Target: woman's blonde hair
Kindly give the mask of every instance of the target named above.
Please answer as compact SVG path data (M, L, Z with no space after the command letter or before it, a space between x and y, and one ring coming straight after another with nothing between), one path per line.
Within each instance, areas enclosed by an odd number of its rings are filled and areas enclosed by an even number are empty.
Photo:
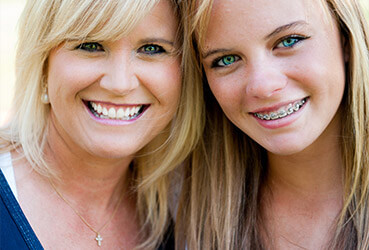
M66 40L116 40L128 34L140 21L160 0L29 0L22 14L19 25L19 39L16 58L16 80L12 119L5 127L0 130L0 151L4 152L16 149L21 149L24 155L35 170L44 175L57 175L48 168L44 158L43 149L46 141L47 127L47 120L50 110L50 105L46 105L41 102L40 97L47 80L46 71L50 51ZM174 119L163 132L139 152L133 164L134 173L138 198L138 213L143 231L142 248L155 248L160 242L170 222L167 200L168 190L168 180L167 173L184 160L196 143L201 133L201 119L202 95L200 86L191 84L192 68L187 66L188 56L185 52L182 56L182 69L183 77L181 99ZM183 43L183 35L181 9L177 0L165 0L171 3L179 21L178 36L179 45Z
M176 233L178 238L177 247L182 248L186 244L189 249L264 249L261 235L263 224L260 213L260 189L267 173L266 151L228 120L208 87L201 65L201 58L197 56L197 73L204 78L203 82L206 111L206 119L204 135L192 156L191 160L186 163L186 175L177 218L177 228ZM344 189L343 206L334 229L335 235L327 249L369 249L369 51L369 32L368 21L365 17L358 0L320 0L321 6L337 22L350 57L346 66L346 90L342 101L343 113L341 141L344 166ZM193 0L187 2L186 7L185 39L191 44L192 54L200 55L210 16L213 0Z

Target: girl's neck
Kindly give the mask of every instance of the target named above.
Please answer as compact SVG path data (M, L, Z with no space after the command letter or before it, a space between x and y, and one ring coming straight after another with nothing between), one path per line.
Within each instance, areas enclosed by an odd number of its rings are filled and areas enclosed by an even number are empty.
M339 137L339 126L333 126L334 130L328 127L324 133L311 145L302 152L292 155L284 156L268 153L268 170L265 182L261 190L262 200L261 208L265 233L263 237L268 246L272 247L269 242L273 242L273 249L287 249L300 247L302 249L320 249L328 245L333 236L336 221L341 210L343 193L343 165Z
M276 155L268 152L268 170L267 181L268 185L275 186L289 190L312 195L329 195L333 193L342 193L343 177L342 178L343 165L339 134L340 134L339 118L337 115L331 123L323 133L316 141L301 152L291 155Z

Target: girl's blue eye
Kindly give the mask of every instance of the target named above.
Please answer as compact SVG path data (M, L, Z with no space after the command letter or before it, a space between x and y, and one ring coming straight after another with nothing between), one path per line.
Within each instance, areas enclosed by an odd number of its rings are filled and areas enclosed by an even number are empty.
M165 52L164 48L158 45L150 44L149 45L145 45L140 48L139 51L139 52L143 52L142 53L151 55L152 54L156 54Z
M277 44L276 48L287 48L292 47L299 42L304 39L306 38L298 37L288 37L282 40Z
M238 60L239 60L239 57L235 55L227 55L217 59L216 59L212 66L215 67L223 67L228 66L234 63Z
M83 50L90 52L97 52L104 51L103 46L100 44L96 42L85 42L87 43L83 43L77 46L76 49L80 49Z

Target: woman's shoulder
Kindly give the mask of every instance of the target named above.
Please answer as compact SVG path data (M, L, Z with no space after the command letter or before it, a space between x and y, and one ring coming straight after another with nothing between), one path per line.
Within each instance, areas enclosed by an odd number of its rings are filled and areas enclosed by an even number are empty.
M18 197L15 179L14 171L12 162L11 153L9 152L0 152L0 169L5 178L5 179L11 190L16 198Z
M0 209L1 218L0 223L0 228L5 230L0 230L0 249L43 249L41 245L18 203L16 198L17 196L15 186L14 176L10 152L5 153L0 153Z
M4 170L11 168L12 168L12 166L11 153L8 151L4 152L0 152L0 168L4 173Z

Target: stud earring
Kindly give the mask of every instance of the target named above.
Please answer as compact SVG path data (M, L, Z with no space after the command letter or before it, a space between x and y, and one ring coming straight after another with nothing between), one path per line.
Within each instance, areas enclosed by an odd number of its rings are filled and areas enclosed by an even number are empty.
M48 93L48 89L46 84L43 88L43 91L41 95L41 102L44 104L48 104L50 103Z

